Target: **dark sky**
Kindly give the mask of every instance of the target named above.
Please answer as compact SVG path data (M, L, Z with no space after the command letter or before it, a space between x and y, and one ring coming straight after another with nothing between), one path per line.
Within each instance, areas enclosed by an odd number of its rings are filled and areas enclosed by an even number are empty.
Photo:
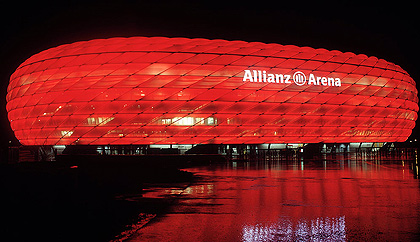
M16 1L8 4L2 2L0 6L0 36L0 75L1 81L0 100L0 145L5 145L10 140L16 142L7 119L5 95L9 78L18 65L32 55L48 48L75 41L122 36L156 36L200 38L253 41L322 48L378 57L399 65L404 69L419 83L420 79L419 60L420 29L416 1L383 1L372 3L365 1L343 1L331 2L311 1L232 1L138 1L118 0L118 1ZM418 126L414 132L418 138Z

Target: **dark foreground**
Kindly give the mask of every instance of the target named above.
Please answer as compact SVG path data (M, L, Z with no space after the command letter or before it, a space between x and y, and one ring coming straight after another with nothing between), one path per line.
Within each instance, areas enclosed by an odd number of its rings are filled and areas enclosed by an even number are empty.
M189 159L181 159L175 156L135 157L126 157L110 156L106 157L85 155L77 156L62 156L57 162L45 162L23 163L0 166L0 186L1 192L0 221L0 241L108 241L113 239L126 229L127 225L136 224L139 220L164 213L172 201L165 199L129 199L130 196L139 197L143 192L151 187L161 187L170 184L179 184L186 187L192 180L192 174L178 169L187 166L192 162L204 164L220 159L220 157L193 156Z
M416 160L397 157L382 159L378 157L337 156L325 160L253 161L224 162L218 157L201 157L191 162L170 157L157 157L140 160L96 160L77 157L77 161L65 159L55 163L37 163L5 166L0 170L2 195L0 239L6 241L50 240L59 241L267 241L420 241L420 184L418 178L418 165Z

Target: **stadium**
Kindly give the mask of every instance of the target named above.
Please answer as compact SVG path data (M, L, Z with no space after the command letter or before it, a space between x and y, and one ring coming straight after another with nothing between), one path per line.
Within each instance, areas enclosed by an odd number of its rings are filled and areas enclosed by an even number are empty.
M157 37L132 37L124 38L97 39L58 46L34 55L21 64L11 76L7 96L7 112L12 129L20 143L27 146L53 146L84 145L102 147L127 145L137 147L182 147L188 149L198 144L235 145L276 145L283 148L291 144L297 146L312 143L354 144L359 147L365 143L382 145L386 142L403 142L409 137L417 119L418 103L416 84L409 74L399 66L381 59L360 54L286 45L239 41Z

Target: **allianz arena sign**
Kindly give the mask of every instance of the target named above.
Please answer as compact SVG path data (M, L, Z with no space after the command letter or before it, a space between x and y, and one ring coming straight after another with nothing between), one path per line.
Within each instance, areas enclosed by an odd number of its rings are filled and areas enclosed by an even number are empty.
M296 71L293 75L283 74L276 74L268 73L264 70L265 71L257 70L245 70L244 73L243 81L257 82L276 83L288 84L292 83L291 80L298 86L302 86L306 84L311 85L335 86L341 86L341 82L340 78L335 78L319 76L317 78L314 74L310 73L308 82L306 82L306 75L300 71Z
M73 144L96 145L163 144L206 144L316 143L379 142L405 141L411 133L417 119L419 110L416 84L409 74L399 66L385 60L354 53L285 45L254 42L200 39L151 37L97 39L67 44L48 49L30 57L21 64L11 76L7 92L7 111L11 127L19 141L25 145L66 145Z

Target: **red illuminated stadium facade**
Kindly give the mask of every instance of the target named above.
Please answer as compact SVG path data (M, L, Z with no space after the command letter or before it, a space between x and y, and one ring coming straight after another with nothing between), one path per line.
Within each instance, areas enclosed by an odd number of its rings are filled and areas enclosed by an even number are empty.
M31 57L19 66L10 79L7 97L7 110L11 126L16 136L23 145L139 145L162 144L234 144L387 142L405 141L414 127L419 107L415 82L401 67L381 59L337 51L252 42L198 39L153 37L131 37L94 40L63 45L46 50Z

